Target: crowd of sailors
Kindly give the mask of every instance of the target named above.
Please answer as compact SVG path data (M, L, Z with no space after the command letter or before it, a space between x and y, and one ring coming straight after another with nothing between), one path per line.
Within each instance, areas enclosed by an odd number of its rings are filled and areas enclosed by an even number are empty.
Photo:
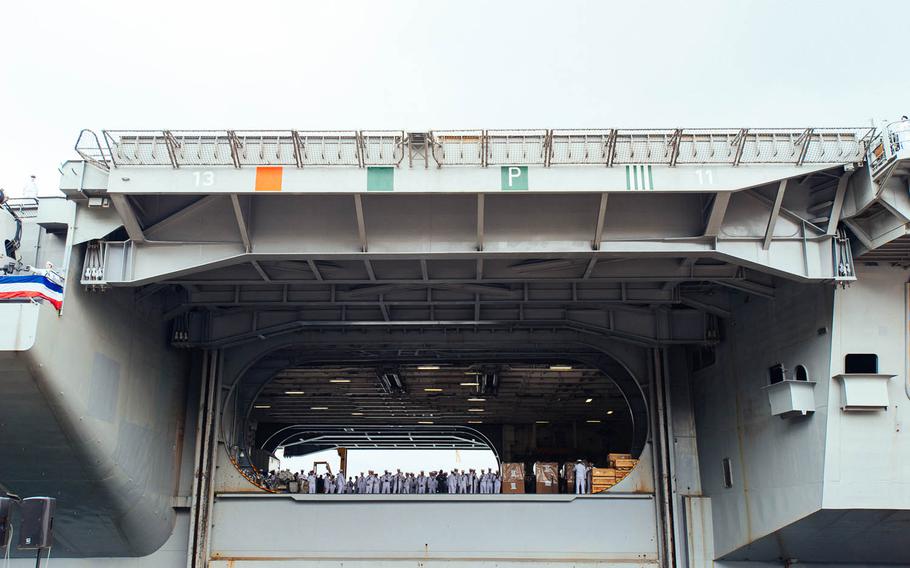
M502 480L500 474L491 468L484 471L468 470L436 471L415 473L405 473L399 470L395 473L386 470L381 474L371 470L365 474L362 472L355 477L345 477L345 473L318 475L314 471L293 473L288 470L270 471L265 480L266 486L273 490L286 490L293 493L323 494L497 494L501 492Z

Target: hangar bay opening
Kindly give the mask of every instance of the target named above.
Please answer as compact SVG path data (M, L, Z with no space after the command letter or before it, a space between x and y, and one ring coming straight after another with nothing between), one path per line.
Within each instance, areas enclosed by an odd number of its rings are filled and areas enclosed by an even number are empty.
M476 474L479 479L487 472L513 480L501 488L503 493L576 493L574 465L580 460L590 469L581 492L624 491L623 481L635 466L648 438L647 401L634 376L616 359L589 349L563 346L517 345L494 349L468 343L457 347L409 346L396 343L388 345L333 346L330 353L295 344L270 352L255 362L232 389L222 421L229 457L246 483L239 481L234 490L289 493L363 492L357 481L372 468L379 477L386 471L429 475L474 470L471 463L456 463L453 451L486 451L490 456ZM496 333L451 330L449 340L495 341ZM325 450L336 450L339 457L323 470ZM308 488L310 470L318 474L318 490ZM338 489L334 483L339 469L346 475ZM444 478L434 492L447 493ZM474 492L494 492L492 484ZM449 450L449 459L440 459L441 450ZM362 452L373 451L372 461ZM425 466L415 454L424 456Z

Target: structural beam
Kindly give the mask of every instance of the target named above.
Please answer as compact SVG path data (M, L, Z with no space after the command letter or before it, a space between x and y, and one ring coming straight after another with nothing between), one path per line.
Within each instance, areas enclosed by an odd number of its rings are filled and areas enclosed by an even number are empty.
M485 200L483 192L477 195L477 216L476 220L477 234L476 238L477 240L477 251L484 251L484 216Z
M851 174L845 173L840 176L837 186L834 199L830 213L826 231L826 235L831 237L835 236L842 212L845 197L848 185L849 178Z
M147 239L144 233L139 220L127 196L120 194L110 194L110 199L121 219L129 237L133 241L137 243L145 243Z
M583 279L589 279L591 276L598 260L597 256L593 256L589 261L583 275Z
M320 281L324 280L323 276L319 269L314 260L308 259L307 261L308 265L316 280Z
M608 200L608 193L602 193L600 201L592 246L592 250L599 250L604 227L605 216Z
M770 214L762 247L763 250L768 250L773 239L774 232L779 216L788 181L787 179L783 179L779 183L774 202Z
M358 230L358 234L362 252L368 252L368 244L365 223L362 200L361 196L358 194L354 194L354 200L356 221Z
M364 262L365 268L367 272L370 281L375 281L377 280L374 269L372 263L370 259L365 259Z
M709 237L717 237L720 232L725 214L732 196L732 192L720 192L715 194L714 198L705 228L704 236Z
M774 299L775 292L773 287L742 279L715 280L710 282L739 291L769 299Z
M173 224L178 221L194 214L201 209L220 199L223 199L223 195L211 194L200 198L183 208L179 210L162 220L147 228L146 231L149 235L152 235L166 229Z
M261 266L259 262L254 260L250 262L254 268L259 274L263 281L267 282L271 282L271 279Z
M236 194L231 194L230 197L239 232L246 252L248 253L252 252L252 245L247 221L238 197Z

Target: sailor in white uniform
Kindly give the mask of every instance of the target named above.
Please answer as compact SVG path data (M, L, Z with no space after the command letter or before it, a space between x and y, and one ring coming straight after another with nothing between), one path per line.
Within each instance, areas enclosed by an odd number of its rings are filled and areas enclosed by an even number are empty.
M456 488L458 476L456 470L452 470L452 471L447 477L447 488L449 494L456 494Z
M381 494L381 479L378 473L373 472L372 478L373 490L372 489L373 494Z
M344 471L339 471L339 472L336 478L336 493L341 494L345 493L346 478Z
M417 478L417 494L425 494L427 489L427 478L423 470L421 470Z
M462 470L458 475L458 494L467 494L467 489L468 477L466 473Z
M311 494L315 494L317 487L317 478L314 471L310 471L306 479L307 479L308 493Z
M580 458L574 466L575 482L575 494L583 494L587 493L587 468Z

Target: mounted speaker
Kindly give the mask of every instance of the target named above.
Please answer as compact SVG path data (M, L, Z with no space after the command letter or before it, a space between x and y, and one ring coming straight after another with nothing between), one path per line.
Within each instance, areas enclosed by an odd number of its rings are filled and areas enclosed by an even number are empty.
M36 549L49 548L53 543L52 530L56 499L47 497L30 497L22 500L19 507L21 519L18 547L20 549Z
M14 500L7 497L0 497L0 548L6 547L10 538L11 518Z

